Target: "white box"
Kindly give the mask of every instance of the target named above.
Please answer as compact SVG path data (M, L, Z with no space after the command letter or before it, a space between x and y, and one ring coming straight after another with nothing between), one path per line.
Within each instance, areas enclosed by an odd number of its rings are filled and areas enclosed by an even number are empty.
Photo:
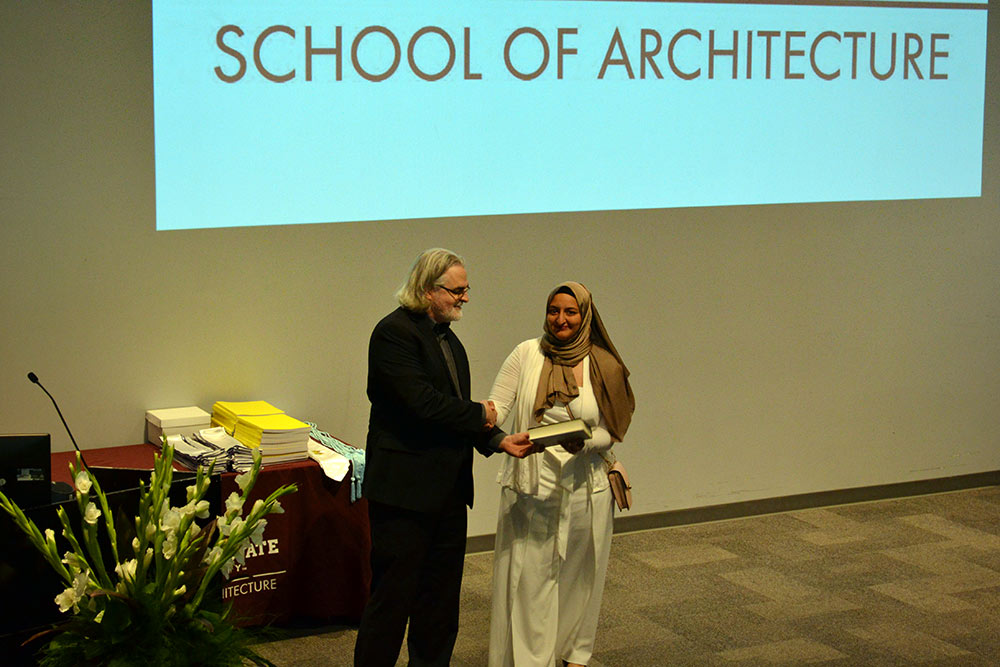
M190 435L202 429L210 427L211 415L198 406L148 410L146 410L146 441L157 446L162 446L162 437L176 434L185 435Z

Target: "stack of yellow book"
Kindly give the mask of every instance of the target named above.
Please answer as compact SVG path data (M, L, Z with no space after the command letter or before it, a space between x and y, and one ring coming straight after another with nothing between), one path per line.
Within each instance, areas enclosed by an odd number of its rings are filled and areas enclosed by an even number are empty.
M309 425L284 413L283 411L264 401L234 402L225 402L219 401L213 407L213 423L224 427L248 450L244 455L249 454L249 450L260 449L264 466L292 461L308 459L308 446L311 429ZM236 458L245 458L237 453Z
M218 401L214 403L211 424L215 426L223 426L229 434L233 436L238 419L244 417L285 414L282 410L265 401Z

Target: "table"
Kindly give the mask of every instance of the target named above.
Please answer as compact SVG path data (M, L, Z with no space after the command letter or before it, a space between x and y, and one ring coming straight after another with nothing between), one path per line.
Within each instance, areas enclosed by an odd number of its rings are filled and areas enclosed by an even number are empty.
M222 583L222 600L233 603L233 615L240 625L307 623L318 624L359 622L368 594L371 577L370 562L370 538L366 500L350 503L350 475L341 483L326 477L316 462L309 460L272 466L262 469L246 508L257 498L264 498L281 485L295 483L299 490L280 499L286 513L269 515L262 544L248 549L244 568L236 567ZM89 466L151 469L158 448L145 444L84 450L84 455ZM52 480L71 482L67 463L75 458L75 451L52 454ZM235 473L223 473L220 477L223 502L236 489ZM176 470L187 470L175 464Z

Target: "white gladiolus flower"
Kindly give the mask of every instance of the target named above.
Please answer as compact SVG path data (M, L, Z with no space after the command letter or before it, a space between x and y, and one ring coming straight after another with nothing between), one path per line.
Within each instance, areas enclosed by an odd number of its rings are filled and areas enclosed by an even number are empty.
M231 558L227 561L220 567L220 571L224 577L228 579L232 570L234 566L234 559Z
M165 560L170 560L176 554L178 545L177 535L176 531L170 531L167 535L162 545L162 554Z
M222 554L222 549L218 546L214 546L207 552L205 554L202 562L209 566L215 565L221 560Z
M208 518L209 514L210 503L206 500L200 500L195 504L196 517L200 519L204 519Z
M236 476L235 481L238 487L241 491L245 493L251 478L251 472L247 471Z
M75 574L87 569L86 563L73 551L66 551L64 555L62 562L66 564L71 574Z
M234 556L235 561L240 565L244 565L245 563L246 554L247 550L250 545L249 539L245 539L239 546Z
M138 537L134 537L132 541L132 544L133 552L138 553L140 546L140 542Z
M143 557L143 564L144 568L148 568L154 557L154 551L152 547L148 547Z
M229 516L237 514L242 510L243 502L240 496L236 492L232 492L225 502L226 508L225 514Z
M161 514L160 523L160 529L169 534L175 532L179 527L183 517L182 512L177 509L172 508L164 514Z
M181 510L182 514L187 518L197 517L198 518L204 519L208 517L208 513L209 505L208 501L202 500L196 502L192 501L185 505Z
M71 609L78 612L78 604L85 594L89 578L87 572L78 572L74 580L73 585L55 597L55 602L59 606L60 612L64 613Z
M82 494L88 494L92 486L92 481L89 473L85 470L81 470L77 474L74 480L75 489Z
M138 563L137 559L131 559L123 563L116 564L115 570L120 578L130 580L130 581L135 579Z
M275 500L269 513L278 514L284 514L284 509L281 504L279 500Z
M96 525L98 519L101 515L101 513L93 502L89 502L86 507L84 516L84 520L91 525Z
M44 536L46 544L53 547L55 546L55 534L53 530L47 528L44 532Z
M155 535L156 531L156 523L152 521L148 521L145 526L145 536L147 541L152 540Z
M195 499L198 493L198 489L196 485L193 485L186 487L186 499L189 503Z
M258 546L262 543L263 539L264 530L267 524L266 519L260 519L254 528L250 536L250 539L253 544Z

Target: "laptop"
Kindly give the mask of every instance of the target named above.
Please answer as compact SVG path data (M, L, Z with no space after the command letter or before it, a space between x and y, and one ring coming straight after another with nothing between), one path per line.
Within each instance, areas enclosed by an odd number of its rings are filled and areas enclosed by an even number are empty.
M51 442L49 434L0 434L0 490L23 509L51 504L52 500L51 489Z

